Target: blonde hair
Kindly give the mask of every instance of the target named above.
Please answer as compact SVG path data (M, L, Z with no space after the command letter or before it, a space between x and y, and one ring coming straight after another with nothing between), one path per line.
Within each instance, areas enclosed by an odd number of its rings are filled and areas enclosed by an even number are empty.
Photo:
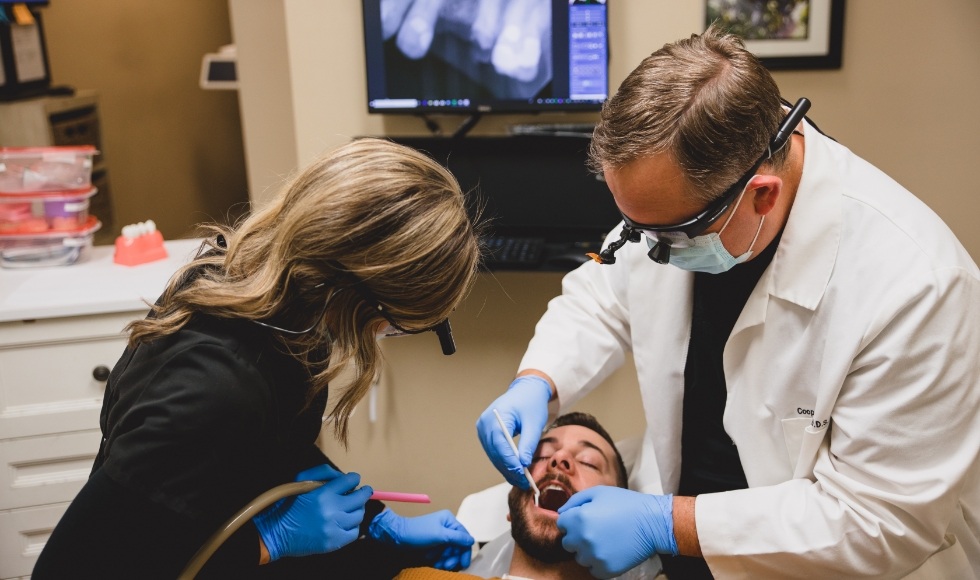
M614 96L605 103L593 135L589 163L593 171L601 173L605 167L619 168L640 158L665 153L675 161L686 176L688 193L694 199L707 202L719 196L741 176L766 150L784 116L777 85L760 61L745 48L741 39L712 25L704 33L666 45L645 59L624 81ZM790 142L767 162L778 168L784 163L790 146Z
M178 271L149 317L129 325L131 345L175 333L197 312L218 317L270 321L282 329L313 329L304 333L277 333L284 347L311 370L312 380L308 401L313 399L350 364L354 377L330 412L336 435L346 445L349 415L368 389L381 364L375 331L389 318L407 330L424 330L446 319L473 285L480 261L480 240L457 181L445 168L416 150L381 139L356 139L324 155L292 179L272 202L246 219L237 229L208 225L212 234L225 236L227 250L209 238L196 259ZM327 362L322 361L324 343L329 350Z

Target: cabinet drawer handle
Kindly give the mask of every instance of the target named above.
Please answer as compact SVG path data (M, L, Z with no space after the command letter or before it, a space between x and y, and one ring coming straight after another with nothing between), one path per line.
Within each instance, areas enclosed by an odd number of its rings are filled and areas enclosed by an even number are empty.
M103 365L98 365L93 369L92 374L93 378L100 382L104 382L108 380L110 374L110 370L107 366Z

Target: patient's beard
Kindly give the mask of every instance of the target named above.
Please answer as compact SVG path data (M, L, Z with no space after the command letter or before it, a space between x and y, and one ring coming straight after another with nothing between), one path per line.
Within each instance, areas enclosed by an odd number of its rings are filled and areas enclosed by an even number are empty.
M553 519L535 517L535 508L531 492L513 487L508 496L508 503L510 512L512 535L517 545L529 556L541 562L551 564L569 561L573 559L574 555L563 548L561 542L561 535ZM566 486L571 487L567 479L558 476Z

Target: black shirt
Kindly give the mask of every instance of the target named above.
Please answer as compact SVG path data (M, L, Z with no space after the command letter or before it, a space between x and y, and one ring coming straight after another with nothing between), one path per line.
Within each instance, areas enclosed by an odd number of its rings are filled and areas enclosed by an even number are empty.
M721 274L695 273L691 334L685 370L685 388L683 404L681 472L678 494L684 496L748 488L737 448L724 429L722 421L727 399L727 388L723 365L724 347L747 300L774 256L780 237L779 235L754 259L737 265ZM712 578L703 558L663 558L665 569L670 578Z
M271 487L294 480L298 472L329 461L315 445L322 423L326 392L308 405L309 374L305 366L288 354L271 330L248 321L195 315L185 327L173 334L125 350L107 382L101 420L104 439L91 476L53 532L32 572L35 579L76 577L123 578L175 578L209 536L244 505ZM289 577L309 573L340 577L389 578L405 564L419 562L415 555L365 539L327 555L304 558L286 558L265 566L258 566L258 536L255 526L248 521L218 550L201 573L200 578ZM368 502L364 526L384 507L380 502Z

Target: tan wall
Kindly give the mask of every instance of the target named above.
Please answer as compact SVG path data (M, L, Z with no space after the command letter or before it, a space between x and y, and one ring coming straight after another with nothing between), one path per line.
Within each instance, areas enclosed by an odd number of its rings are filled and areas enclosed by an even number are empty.
M166 2L129 2L114 0L57 1L41 9L53 83L97 91L99 100L103 148L114 208L116 231L107 238L110 242L124 224L153 219L167 239L187 236L196 223L233 217L245 210L248 199L240 118L236 91L203 91L198 84L202 56L232 41L227 3L222 0L178 0Z
M782 72L774 75L788 100L807 95L814 103L811 113L820 126L918 194L948 222L975 258L980 258L980 229L973 225L980 213L980 196L972 178L980 150L980 118L969 108L968 95L980 94L980 4L974 0L850 0L846 13L843 69L832 71ZM370 421L369 404L363 401L353 419L349 451L325 437L324 447L347 469L362 472L364 482L383 489L431 493L434 507L398 506L401 514L423 513L433 507L455 509L465 494L502 481L481 451L473 426L478 415L507 385L548 299L560 291L558 274L485 274L463 308L453 318L460 351L452 357L440 356L434 335L386 341L387 366L380 383L375 423ZM272 191L280 176L319 153L356 135L425 134L423 122L412 117L374 116L366 114L360 3L311 0L230 0L235 39L241 56L242 104L251 187L259 201ZM641 59L663 44L703 29L701 1L614 0L611 6L611 81L614 89ZM596 413L618 439L639 433L644 425L634 374L628 365L578 407ZM589 115L484 117L473 134L502 132L509 123L589 120ZM443 126L451 131L461 117L443 117ZM279 126L267 120L274 109Z

